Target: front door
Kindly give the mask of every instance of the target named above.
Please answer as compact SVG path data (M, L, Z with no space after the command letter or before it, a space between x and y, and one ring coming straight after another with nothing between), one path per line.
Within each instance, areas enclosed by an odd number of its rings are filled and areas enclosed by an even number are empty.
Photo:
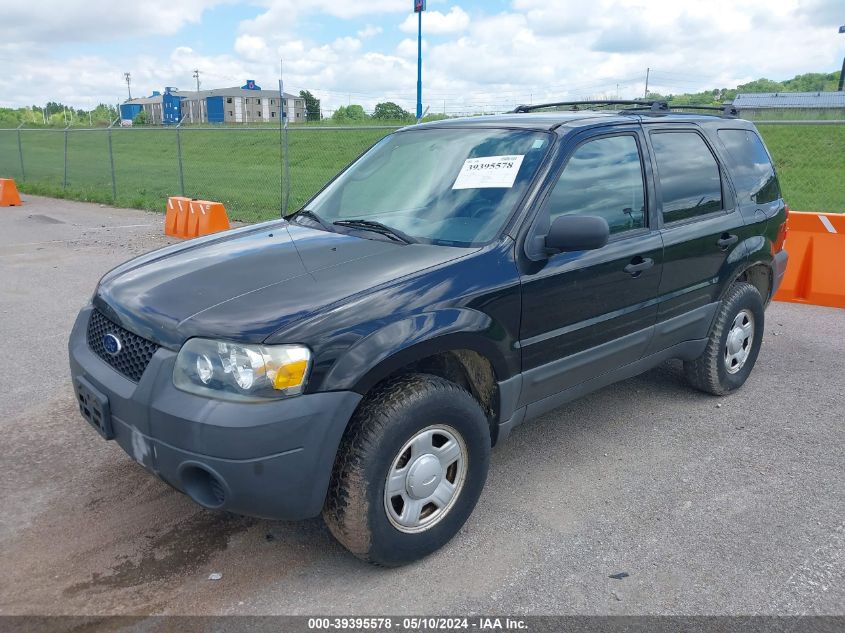
M523 371L522 404L528 404L557 393L615 368L639 360L649 344L657 312L656 299L662 270L663 248L660 234L649 218L649 202L651 195L647 186L644 137L640 127L631 125L581 139L563 160L556 181L541 204L540 214L547 214L549 222L563 213L605 217L612 232L609 243L598 250L556 254L522 275L523 301L520 337Z

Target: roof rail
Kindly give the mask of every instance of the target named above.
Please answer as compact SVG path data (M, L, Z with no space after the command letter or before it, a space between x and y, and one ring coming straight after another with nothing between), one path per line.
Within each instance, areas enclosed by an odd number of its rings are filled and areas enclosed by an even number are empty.
M731 104L727 104L723 106L690 105L679 105L670 105L670 110L679 109L713 111L720 112L726 116L738 116L738 110Z
M587 100L583 101L567 101L527 105L519 105L511 113L527 113L538 109L542 109L550 107L570 106L573 111L581 110L580 106L624 105L632 105L639 106L657 111L662 110L667 110L669 105L664 101L626 100Z
M567 101L517 106L511 113L526 113L536 110L552 107L571 106L570 110L577 111L597 106L610 106L615 105L634 106L623 110L660 112L665 113L675 110L702 110L718 112L725 116L738 116L738 111L731 103L723 106L689 105L671 105L664 100L655 100L651 101L641 100L588 100L586 101ZM582 108L578 106L588 106Z

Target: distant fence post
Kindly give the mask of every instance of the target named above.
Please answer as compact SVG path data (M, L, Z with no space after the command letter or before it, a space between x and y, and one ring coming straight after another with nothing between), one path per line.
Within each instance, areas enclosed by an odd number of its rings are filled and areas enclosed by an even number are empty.
M180 132L182 123L185 117L182 117L176 127L176 132L177 152L179 176L180 191L180 195L184 197L185 195L184 179L181 144L181 136Z
M68 159L68 134L69 124L64 130L64 165L63 186L63 190L67 188Z
M113 152L112 133L112 129L114 125L120 118L111 121L108 127L108 145L110 164L112 188L113 202L116 202L116 178Z
M25 123L21 123L17 128L17 137L18 143L20 164L21 174L21 180L25 182L25 174L24 159L22 145L21 129L24 124Z

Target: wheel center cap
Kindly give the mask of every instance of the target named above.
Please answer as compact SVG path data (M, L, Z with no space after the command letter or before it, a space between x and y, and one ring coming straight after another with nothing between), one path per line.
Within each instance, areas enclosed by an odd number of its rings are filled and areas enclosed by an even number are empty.
M734 329L730 334L728 342L728 349L731 354L736 354L742 349L742 345L744 340L744 336L742 331L738 329Z
M416 499L423 499L429 497L441 482L443 475L442 467L438 458L431 454L425 454L416 459L410 467L407 475L406 484L406 488L410 496Z

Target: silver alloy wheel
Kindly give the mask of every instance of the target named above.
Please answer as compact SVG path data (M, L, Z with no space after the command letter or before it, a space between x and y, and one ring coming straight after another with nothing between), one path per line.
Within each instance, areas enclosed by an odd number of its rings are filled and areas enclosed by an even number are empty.
M394 459L385 481L384 504L387 515L394 528L406 533L418 533L429 529L445 517L459 496L466 477L468 466L468 456L464 440L454 428L444 425L432 425L418 432L405 444Z
M750 310L743 309L736 316L728 333L724 353L725 366L728 373L734 374L740 371L747 360L751 350L754 338L754 317Z

